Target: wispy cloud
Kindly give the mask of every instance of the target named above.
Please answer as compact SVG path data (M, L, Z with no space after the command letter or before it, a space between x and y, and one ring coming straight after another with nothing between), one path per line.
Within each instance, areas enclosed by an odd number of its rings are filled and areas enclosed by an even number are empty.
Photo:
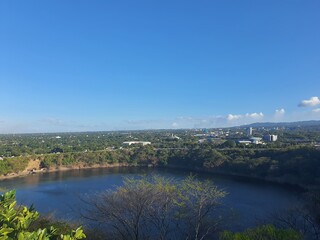
M299 109L299 111L293 112L288 112L283 108L279 108L269 114L265 114L261 112L243 113L232 113L225 115L197 116L182 116L174 118L160 119L139 119L125 120L113 122L83 122L81 120L64 119L53 116L35 120L34 122L26 121L0 119L0 133L12 133L35 132L58 132L81 131L93 131L116 130L140 130L147 129L194 128L212 128L229 127L250 124L250 123L268 121L281 121L290 119L290 121L304 121L302 120L320 119L320 108L312 107L320 103L319 97L312 97L311 99L302 101L300 106L311 106L312 108Z
M256 113L237 114L228 114L226 118L228 121L232 121L242 119L251 120L249 119L256 120L261 119L265 116L264 115L262 112L258 113L254 112Z
M173 122L172 125L173 128L175 128L179 127L179 124L177 122Z
M34 132L34 130L31 125L27 122L9 121L0 121L0 133L12 133L29 132Z
M299 104L298 106L301 107L311 107L315 106L320 105L320 101L319 97L313 96L315 97L312 97L308 100L302 100Z
M243 115L240 115L228 114L226 118L226 119L230 121L237 120L243 118Z
M245 117L255 119L261 119L265 116L264 115L261 111L260 113L250 113L252 114L247 113L245 116Z
M205 116L181 116L171 119L151 119L129 120L124 120L121 125L122 129L130 130L141 129L155 129L186 128L212 128L227 127L252 123L257 121L261 121L266 116L261 112L255 112L253 113L236 114Z
M275 110L275 114L280 114L281 115L285 114L285 111L282 107L281 109L277 109Z
M180 116L173 120L174 124L180 128L212 128L221 126L226 124L226 117L222 116L208 116L200 117L184 116Z
M130 125L145 125L153 123L156 121L160 121L158 120L152 120L148 119L150 120L125 120L126 123Z
M51 125L58 126L68 125L68 123L60 119L51 117L46 118L42 119L39 121L45 124Z
M170 126L177 128L177 127L182 128L207 128L226 127L251 123L262 120L264 117L264 115L261 111L260 113L254 112L256 113L236 114L230 114L223 116L219 115L215 116L193 117L189 116L184 116L174 119L173 124Z
M283 119L285 115L285 113L286 113L284 108L280 108L282 109L276 109L274 113L274 116L273 117L275 121L278 121Z
M97 131L106 129L110 129L111 127L110 125L102 123L96 123L88 124L86 123L73 120L68 120L62 119L55 117L46 117L38 120L38 124L34 127L34 132L56 132L65 131L69 132L70 131Z

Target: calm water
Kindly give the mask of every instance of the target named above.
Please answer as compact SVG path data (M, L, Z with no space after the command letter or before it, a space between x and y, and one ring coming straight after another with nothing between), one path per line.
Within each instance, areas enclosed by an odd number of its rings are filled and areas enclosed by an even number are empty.
M79 219L77 211L82 205L79 196L90 193L95 193L107 189L113 189L121 185L124 177L131 176L137 176L142 174L153 173L163 176L172 177L179 180L187 176L190 172L164 169L115 168L113 169L100 169L78 170L33 175L23 178L5 180L0 182L0 189L17 189L17 198L19 203L26 205L34 204L37 210L42 213L54 213L56 217L71 220ZM196 174L199 178L204 179L208 178L214 181L217 186L228 192L227 196L224 200L224 212L228 212L228 216L232 215L234 219L230 228L235 229L241 229L245 227L253 226L259 220L264 220L268 216L274 212L283 210L298 203L301 192L291 187L273 184L234 178L202 174Z

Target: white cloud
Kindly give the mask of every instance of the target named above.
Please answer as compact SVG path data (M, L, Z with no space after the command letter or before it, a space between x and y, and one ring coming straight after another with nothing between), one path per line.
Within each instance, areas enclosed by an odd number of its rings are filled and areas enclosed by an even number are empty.
M275 114L277 114L281 115L285 114L285 110L282 108L281 109L277 109L275 110Z
M173 121L172 126L174 128L176 128L180 125L178 123L174 122Z
M245 116L245 117L250 118L256 119L260 119L264 117L264 115L261 111L260 113L250 113L252 114L247 113Z
M318 105L320 105L320 101L319 97L315 97L317 96L313 97L312 97L308 100L302 100L299 104L298 106L301 107L310 107Z
M320 108L315 108L317 109L313 109L312 112L316 113L320 113Z
M226 118L226 119L230 121L237 120L243 118L243 115L238 115L228 114Z
M274 120L278 121L283 119L284 116L286 112L285 113L285 109L281 108L282 109L276 109L274 113L274 117L273 115Z
M265 116L264 115L261 111L260 113L254 113L238 114L228 114L226 118L229 121L234 121L242 119L245 120L255 119L253 120L261 119Z
M252 113L240 114L229 114L223 118L225 120L219 122L219 125L223 127L235 126L240 125L244 125L256 122L261 120L264 119L264 114L261 112L258 113L256 112Z

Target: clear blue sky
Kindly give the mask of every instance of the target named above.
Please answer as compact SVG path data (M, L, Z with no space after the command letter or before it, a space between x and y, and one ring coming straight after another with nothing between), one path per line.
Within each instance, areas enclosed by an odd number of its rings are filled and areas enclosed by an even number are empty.
M273 0L225 0L181 1L169 0L121 1L85 0L25 1L4 0L0 2L0 133L17 132L77 131L160 128L215 127L229 126L258 121L291 121L313 119L320 119L320 1Z

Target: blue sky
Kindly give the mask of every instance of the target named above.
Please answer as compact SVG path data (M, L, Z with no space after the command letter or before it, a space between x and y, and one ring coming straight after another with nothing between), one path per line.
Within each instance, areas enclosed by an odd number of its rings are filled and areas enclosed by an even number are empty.
M276 0L248 0L159 1L149 0L141 1L63 0L47 1L0 1L0 133L106 130L164 128L222 127L262 121L292 121L320 119L320 1Z

